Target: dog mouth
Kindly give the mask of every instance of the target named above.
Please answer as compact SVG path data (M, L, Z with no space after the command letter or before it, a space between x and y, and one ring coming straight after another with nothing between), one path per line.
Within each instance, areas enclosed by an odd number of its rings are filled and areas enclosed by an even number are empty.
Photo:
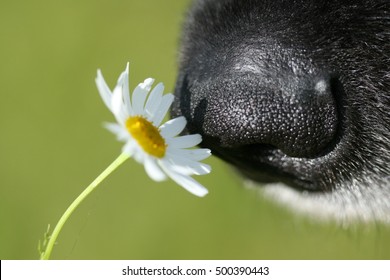
M203 146L210 148L213 154L232 165L244 178L254 181L260 185L272 183L283 183L299 191L314 192L326 192L331 190L328 185L322 185L318 180L319 176L315 170L312 172L307 172L307 168L303 165L313 165L313 162L319 159L309 159L293 158L286 155L280 150L271 145L263 144L258 144L246 145L232 148L222 147L219 145L212 145L215 141L206 136Z

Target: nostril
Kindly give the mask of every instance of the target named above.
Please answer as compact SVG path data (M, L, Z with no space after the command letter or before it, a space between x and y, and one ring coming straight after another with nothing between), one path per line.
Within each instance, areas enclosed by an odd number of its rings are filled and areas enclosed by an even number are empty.
M189 88L190 93L191 99L187 105L181 103L180 107L189 109L186 116L189 120L189 126L191 130L202 133L205 139L213 139L212 143L203 143L210 146L217 145L230 148L256 144L271 146L281 150L285 154L291 157L314 157L322 152L335 138L338 120L337 105L333 95L330 79L321 77L315 80L275 87L254 82L254 79L240 79L239 83L228 80L210 82Z

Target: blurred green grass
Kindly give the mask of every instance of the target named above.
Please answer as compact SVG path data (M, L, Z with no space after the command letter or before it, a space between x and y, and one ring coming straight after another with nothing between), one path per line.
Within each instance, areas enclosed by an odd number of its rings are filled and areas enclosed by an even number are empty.
M127 61L131 63L131 87L150 76L165 83L167 91L172 91L175 82L177 50L181 24L189 1L158 0L34 1L18 1L2 0L0 4L0 125L1 129L0 146L0 259L34 259L38 257L37 244L42 237L48 223L55 224L65 209L90 181L118 155L121 145L102 127L101 122L114 120L99 98L94 82L97 68L101 68L109 84L113 86L119 73L123 70ZM54 249L52 257L58 259L342 259L390 259L390 229L380 225L357 225L352 228L344 229L332 224L318 224L290 213L242 187L240 179L225 164L214 158L207 161L214 169L211 175L200 177L199 181L209 188L210 194L202 199L193 196L171 182L153 183L138 164L129 161L105 181L77 210L65 226Z

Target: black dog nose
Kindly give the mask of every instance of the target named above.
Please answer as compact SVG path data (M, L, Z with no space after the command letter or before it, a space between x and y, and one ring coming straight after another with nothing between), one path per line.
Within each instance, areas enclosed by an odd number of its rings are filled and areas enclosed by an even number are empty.
M280 150L288 156L310 158L320 154L334 139L336 134L338 118L337 109L332 87L331 79L326 75L318 75L314 77L300 77L292 79L283 79L283 83L277 83L273 81L269 83L264 79L258 80L252 74L233 79L220 78L190 83L183 78L181 86L176 89L180 91L179 99L180 112L185 115L189 121L189 129L193 132L201 133L204 137L204 146L214 146L217 138L217 145L226 148L232 148L258 144L271 146ZM211 143L207 143L208 139L213 139Z

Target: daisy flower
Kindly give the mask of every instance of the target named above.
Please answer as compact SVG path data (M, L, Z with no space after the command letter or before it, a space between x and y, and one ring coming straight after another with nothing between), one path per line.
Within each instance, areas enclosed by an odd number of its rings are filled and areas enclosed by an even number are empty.
M187 122L183 116L168 121L161 124L174 99L172 94L163 94L164 87L162 83L157 84L151 91L154 80L149 78L135 88L130 97L129 90L129 64L127 64L125 71L120 75L116 86L112 92L107 85L99 69L97 73L96 84L99 92L105 104L115 117L117 123L109 123L105 125L107 129L116 135L118 140L125 143L122 149L123 153L134 158L138 162L144 165L145 171L153 181L163 181L169 177L178 184L193 194L202 197L208 193L207 189L190 176L195 175L202 175L210 173L211 169L209 165L199 162L211 155L210 149L189 149L203 141L199 134L179 136L185 127Z
M190 176L195 175L201 175L210 173L211 169L209 165L199 162L211 155L210 149L197 149L193 147L202 141L200 134L178 136L186 126L186 120L183 116L173 119L161 124L171 105L174 98L172 94L163 95L164 86L160 83L150 92L154 80L149 78L137 86L130 97L128 76L129 72L129 63L124 71L120 76L116 86L111 93L99 69L95 80L100 94L105 104L114 115L117 122L106 124L107 129L114 133L120 141L125 142L121 154L99 175L93 180L71 204L60 218L51 234L49 234L49 227L44 236L43 242L39 242L40 259L49 260L57 238L64 225L74 211L88 195L92 193L100 183L126 160L130 157L143 164L148 175L155 181L163 181L169 177L187 190L195 195L202 197L208 193L207 189Z

